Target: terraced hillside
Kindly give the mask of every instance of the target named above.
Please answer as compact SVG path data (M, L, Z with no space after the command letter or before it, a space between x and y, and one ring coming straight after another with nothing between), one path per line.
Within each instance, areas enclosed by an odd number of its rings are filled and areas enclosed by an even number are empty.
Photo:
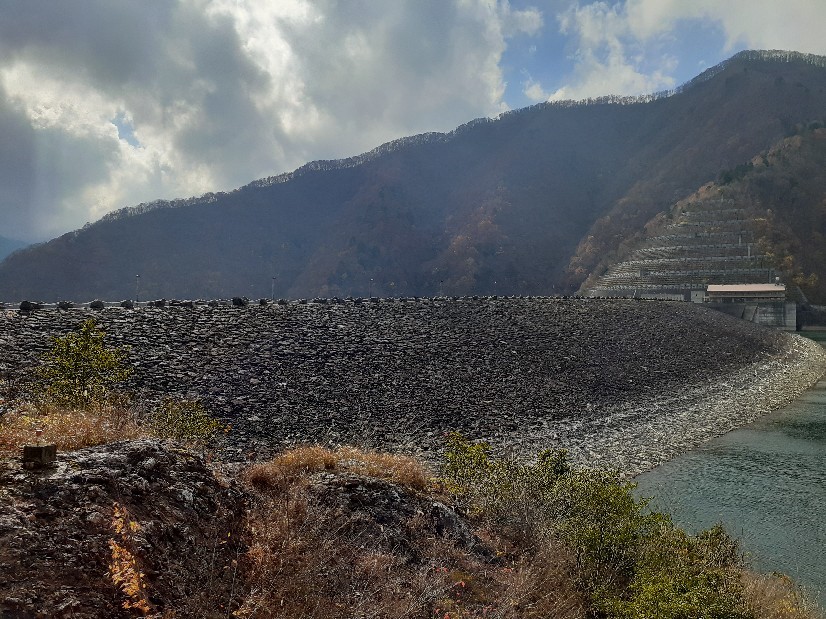
M222 451L229 459L264 456L287 445L309 442L354 444L430 454L444 446L443 433L454 430L491 441L497 449L532 454L542 448L565 445L579 462L600 462L632 473L644 470L795 396L826 369L821 348L816 355L798 338L759 327L692 304L622 300L469 297L452 299L321 300L239 308L198 305L191 307L20 312L0 312L0 376L6 379L0 402L10 397L9 388L36 396L38 386L26 383L51 337L75 330L90 316L94 316L112 344L128 346L134 372L128 387L140 394L142 406L170 393L199 398L211 412L233 425ZM814 358L814 365L799 364L800 358Z
M820 304L826 302L826 148L826 131L819 122L814 122L798 133L781 140L770 149L720 175L717 182L708 184L653 218L633 236L628 237L614 257L607 256L600 270L589 276L580 289L580 293L595 296L665 296L685 298L709 284L740 284L772 282L778 275L786 285L793 301Z
M644 236L627 258L613 265L588 288L590 296L626 296L690 298L692 290L703 291L710 284L735 284L772 282L777 274L771 262L762 254L758 230L759 222L754 213L737 204L734 200L723 195L716 195L708 188L697 196L677 205L669 216L661 216L650 223Z

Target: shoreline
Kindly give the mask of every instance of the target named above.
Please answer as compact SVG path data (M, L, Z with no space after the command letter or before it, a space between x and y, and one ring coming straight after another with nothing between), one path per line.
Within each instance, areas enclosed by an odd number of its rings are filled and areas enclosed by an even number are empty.
M590 467L618 470L623 476L634 477L695 448L711 439L753 422L759 418L792 402L826 375L826 349L816 342L797 335L788 334L790 339L782 353L773 358L754 362L709 384L691 387L678 395L658 397L637 405L620 405L604 410L598 419L591 418L575 422L556 434L554 441L569 450L569 457L574 464ZM540 443L542 437L535 437L530 443Z

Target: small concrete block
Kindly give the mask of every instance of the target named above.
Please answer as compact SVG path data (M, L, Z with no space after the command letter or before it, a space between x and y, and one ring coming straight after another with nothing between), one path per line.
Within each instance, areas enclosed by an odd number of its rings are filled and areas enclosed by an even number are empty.
M24 468L29 469L42 468L51 464L56 460L56 444L50 445L27 445L23 447L23 464Z

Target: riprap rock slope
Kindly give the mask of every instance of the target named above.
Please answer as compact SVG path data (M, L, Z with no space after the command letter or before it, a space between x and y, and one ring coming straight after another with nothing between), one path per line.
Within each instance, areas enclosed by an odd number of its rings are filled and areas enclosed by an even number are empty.
M108 343L129 346L129 358L135 369L128 386L150 403L168 393L200 398L211 412L233 425L224 450L231 459L266 455L285 445L309 442L350 443L409 451L437 451L445 432L457 430L475 438L486 438L502 449L531 450L544 446L565 445L587 460L603 459L631 471L642 470L707 437L731 429L716 412L701 406L696 417L680 421L679 437L661 435L721 384L725 394L752 392L756 412L800 392L823 372L818 356L797 337L771 331L691 304L627 300L528 298L419 299L274 304L242 308L209 306L124 309L15 312L0 313L1 368L11 385L23 386L53 337L76 329L91 315L107 333ZM801 375L793 362L802 355L810 361ZM757 388L760 380L773 381L769 393ZM622 439L632 428L637 437L633 445Z

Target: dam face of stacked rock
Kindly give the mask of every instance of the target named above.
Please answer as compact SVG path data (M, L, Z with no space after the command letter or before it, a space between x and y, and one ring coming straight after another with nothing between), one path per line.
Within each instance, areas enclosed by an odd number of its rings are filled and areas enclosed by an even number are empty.
M147 307L0 312L0 364L6 396L36 397L37 385L28 381L53 338L75 330L91 316L105 332L109 345L128 347L128 358L134 369L126 388L138 394L138 406L148 409L166 395L198 398L210 412L233 426L221 444L220 453L231 461L265 457L289 445L308 443L351 444L434 456L444 444L444 433L454 431L491 442L497 451L528 455L542 448L567 447L575 461L618 468L629 474L640 472L793 397L817 379L825 366L820 348L799 338L767 329L692 304L621 299L469 297L465 298L316 300L242 305L194 303Z

